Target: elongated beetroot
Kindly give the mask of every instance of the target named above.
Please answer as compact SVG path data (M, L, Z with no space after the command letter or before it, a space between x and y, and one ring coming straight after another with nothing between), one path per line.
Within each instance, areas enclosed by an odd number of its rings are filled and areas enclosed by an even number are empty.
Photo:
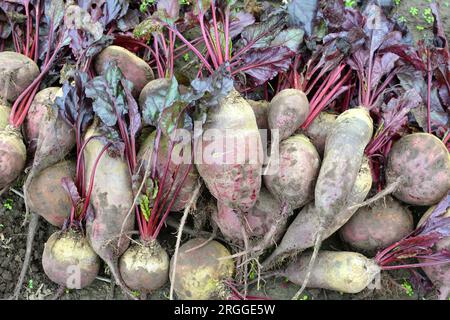
M261 186L262 164L263 160L261 139L253 110L248 103L236 90L232 90L226 97L219 99L218 105L210 108L207 117L202 137L196 141L195 152L196 165L199 173L211 193L217 200L222 202L229 207L247 213L256 203ZM227 145L226 142L232 143Z
M387 183L393 183L401 179L398 189L393 193L395 197L404 202L415 205L432 205L437 203L447 193L450 188L450 155L445 145L436 136L426 133L413 133L405 136L395 143L389 153L386 174Z
M309 102L304 92L297 89L285 89L281 91L271 100L268 115L268 122L270 130L278 129L280 140L284 140L293 134L303 123L306 119L309 113Z
M85 147L84 156L86 177L86 185L88 185L90 180L94 179L91 197L90 201L95 211L95 217L88 217L86 228L89 241L93 249L108 265L118 284L126 288L123 283L118 270L118 259L125 251L128 247L130 242L128 233L133 230L135 217L132 213L128 218L127 214L133 203L133 197L131 185L131 176L126 161L118 155L113 156L105 152L99 161L94 172L95 163L101 153L107 146L104 141L96 138L92 138ZM95 122L86 132L85 136L85 140L99 135ZM122 225L124 233L121 234Z
M313 288L320 288L347 293L359 293L368 286L381 271L381 268L372 260L358 253L352 252L344 252L320 251L308 282L308 287ZM311 258L311 253L307 253L302 255L293 263L288 266L281 274L290 281L299 285L303 284L307 276L308 270L308 263Z
M365 149L373 134L373 122L367 109L363 107L350 109L340 114L327 137L325 146L324 157L315 188L315 208L319 217L320 226L316 236L313 252L305 281L296 296L300 295L306 286L313 268L315 259L319 251L325 231L336 223L336 218L339 212L346 209L348 205L347 201L352 191L362 163Z
M315 148L306 136L299 134L291 137L281 142L279 149L279 163L272 162L274 174L268 174L263 177L266 188L283 204L287 204L293 210L300 208L313 199L314 195L314 188L320 167L320 158Z
M375 203L374 205L360 208L344 226L340 229L339 233L342 239L358 251L362 251L369 254L375 254L377 250L384 248L403 238L414 230L413 217L410 211L400 203L390 197L388 197Z
M72 204L69 196L63 187L61 182L63 178L75 179L75 161L64 161L45 169L35 175L30 184L27 191L28 195L28 201L27 203L31 211L38 214L54 226L62 227L65 220L69 218L69 216Z
M268 268L287 257L293 256L302 251L314 246L317 235L321 228L321 221L313 202L310 202L299 212L294 220L289 226L281 241L273 252L263 263L264 268ZM340 211L336 214L334 223L324 230L323 235L323 239L328 238L345 224L357 210L350 207L363 201L370 191L372 184L372 176L370 170L369 161L365 156L352 190L349 195L347 202L347 207Z

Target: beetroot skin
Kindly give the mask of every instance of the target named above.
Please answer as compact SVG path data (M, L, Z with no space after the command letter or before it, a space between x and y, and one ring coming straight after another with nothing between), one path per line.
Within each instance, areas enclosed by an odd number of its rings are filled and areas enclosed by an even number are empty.
M378 250L387 247L395 242L400 240L414 230L413 216L410 211L399 202L389 197L375 203L374 205L360 208L354 215L340 230L340 234L341 238L355 249L373 254Z
M388 184L401 179L400 187L394 192L394 196L400 200L409 204L416 205L431 205L435 204L441 200L450 188L450 158L449 153L445 145L436 136L426 133L414 133L403 137L394 144L389 154L388 159L386 175Z

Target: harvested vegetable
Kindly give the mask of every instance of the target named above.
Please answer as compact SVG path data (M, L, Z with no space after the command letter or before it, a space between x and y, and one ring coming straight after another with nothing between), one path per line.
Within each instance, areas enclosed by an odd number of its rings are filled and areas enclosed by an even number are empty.
M100 268L100 259L90 246L86 238L73 230L68 232L57 232L51 235L45 245L42 260L43 269L47 276L54 282L69 289L81 289L90 285L95 280Z
M8 122L11 109L11 108L6 106L0 105L0 131L5 129L9 122Z
M326 138L329 132L331 131L336 119L337 115L327 112L321 112L307 128L304 133L310 140L316 148L320 156L323 157L325 146Z
M126 285L133 290L137 290L142 293L149 293L163 286L167 283L169 277L168 273L169 267L169 257L166 251L160 246L158 242L154 241L149 244L134 244L121 256L119 265L120 273Z
M112 45L103 50L96 58L95 63L95 69L98 74L104 74L108 66L111 62L115 62L124 74L125 78L133 83L133 88L132 92L134 97L138 97L145 85L150 81L154 79L154 74L150 66L143 60L138 57L128 50L122 47Z
M288 205L291 211L300 208L313 199L316 180L319 173L320 165L321 161L316 149L306 136L299 134L288 138L280 143L279 156L279 162L270 164L278 167L275 174L268 174L263 177L266 188L283 204Z
M47 109L51 108L57 96L61 96L63 91L58 87L49 87L37 93L31 105L24 123L24 127L25 137L28 144L28 149L30 154L34 154L39 137L39 132L43 122L44 122L44 117L48 115Z
M249 103L253 110L255 115L258 128L259 129L269 129L268 117L269 109L269 104L268 102L263 100L257 101L251 100L247 100L248 104Z
M184 300L198 300L227 299L229 294L226 290L225 281L231 278L234 272L234 264L232 259L219 260L218 258L230 256L229 252L223 245L216 241L211 241L206 244L204 244L207 239L198 238L194 238L183 244L180 248L175 274L175 284L174 288L178 298ZM173 258L171 261L171 270L173 266ZM172 269L169 274L172 279Z
M313 202L310 202L299 212L294 220L289 226L281 241L269 257L262 263L265 268L273 266L278 262L314 246L317 235L321 228L320 220ZM372 186L372 177L368 159L364 158L353 188L348 199L348 207L338 212L335 217L334 223L323 230L323 238L325 239L329 237L339 229L350 219L357 209L352 209L351 206L362 202L368 194Z
M20 175L25 166L26 158L26 148L24 142L23 144L22 136L18 130L8 127L5 129L0 131L0 179L0 190L4 189L14 182L16 178Z
M359 209L345 225L339 231L341 238L353 248L366 253L373 254L378 250L386 247L398 241L408 235L414 230L413 217L410 211L404 205L393 199L388 197L377 202L373 205Z
M0 52L0 100L5 102L9 101L13 102L33 81L39 74L39 69L34 61L26 56L19 53L9 51Z
M92 179L94 180L91 193L90 200L95 212L95 217L88 218L86 228L89 242L93 249L108 265L118 284L122 284L118 264L118 260L128 247L130 242L127 234L133 230L134 224L134 216L127 217L127 214L133 203L133 197L131 187L131 178L127 164L119 155L111 155L104 151L108 150L109 144L94 138L100 134L96 127L92 126L87 131L84 138L86 141L92 138L84 149L85 173L86 184ZM105 154L98 160L101 153ZM115 186L113 189L109 186ZM110 174L114 171L114 175Z
M389 154L386 172L387 183L393 183L400 180L399 186L394 193L395 197L404 202L415 205L433 205L440 201L450 188L450 157L449 152L445 146L439 139L432 135L427 133L416 133L405 136L394 144Z
M47 168L36 174L31 182L27 191L29 196L27 203L31 212L38 214L53 225L61 228L65 222L69 217L72 204L70 197L62 186L61 182L63 178L75 179L76 171L76 164L72 161L64 161Z
M288 214L283 214L283 210L281 204L264 188L262 188L257 202L250 212L247 213L242 217L243 221L240 221L240 216L232 209L219 202L217 205L217 210L214 210L211 218L218 226L224 236L231 240L239 243L244 240L244 236L242 232L241 226L243 226L247 237L252 239L254 246L259 246L263 238L269 237L266 242L266 246L271 245L279 240L285 230Z
M272 130L277 129L279 130L279 137L281 141L289 137L303 124L307 117L309 112L309 103L307 97L302 91L295 89L286 89L281 91L271 100L269 108L268 119L269 128Z

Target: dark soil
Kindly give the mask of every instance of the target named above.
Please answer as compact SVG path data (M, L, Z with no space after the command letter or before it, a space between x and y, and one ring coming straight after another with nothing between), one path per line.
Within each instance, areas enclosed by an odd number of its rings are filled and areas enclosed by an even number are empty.
M426 20L426 9L430 7L430 2L426 0L400 0L398 5L394 5L393 14L397 20L403 21L411 32L414 43L420 40L432 40L433 34L433 25L432 20ZM447 38L450 36L450 0L436 0L440 7L440 16Z

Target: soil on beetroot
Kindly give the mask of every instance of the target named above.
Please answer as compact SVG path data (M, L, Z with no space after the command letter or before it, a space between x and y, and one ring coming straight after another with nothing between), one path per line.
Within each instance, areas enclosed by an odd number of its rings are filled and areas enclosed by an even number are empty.
M25 215L24 203L21 197L9 191L0 198L0 299L8 299L13 293L25 253L26 239L28 224L22 225ZM313 289L306 290L303 299L307 300L318 299L348 300L353 299L407 299L411 300L424 299L435 299L437 295L434 290L426 293L416 289L409 290L405 282L410 283L411 275L407 272L400 272L383 272L379 289L367 289L357 295L343 294L333 291ZM52 299L58 290L58 286L51 282L42 270L41 257L45 241L57 229L41 219L34 243L31 264L26 276L24 285L21 291L20 299L34 300L39 299ZM126 299L120 289L107 282L110 278L107 268L103 267L98 279L90 286L82 290L66 290L59 299L66 300L73 299L84 300ZM300 288L280 277L261 280L258 288L257 284L250 285L249 295L276 299L290 299L295 293ZM172 256L176 235L176 230L173 226L180 218L181 214L176 214L171 219L172 223L163 230L160 240L162 245ZM335 236L325 242L324 248L331 249L349 249ZM146 298L156 300L169 298L169 283L164 287ZM188 226L182 240L184 242L190 237L188 232L194 233L195 226ZM200 209L204 208L202 199L200 199L197 208L197 214L207 214ZM219 234L218 239L224 241Z

